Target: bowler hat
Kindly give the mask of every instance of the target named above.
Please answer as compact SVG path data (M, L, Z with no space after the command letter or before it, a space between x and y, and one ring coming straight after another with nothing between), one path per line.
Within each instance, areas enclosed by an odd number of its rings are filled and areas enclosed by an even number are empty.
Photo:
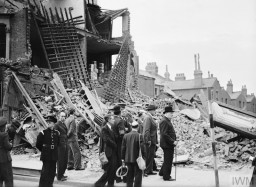
M148 105L146 108L147 111L154 110L158 109L157 108L157 106L153 105Z
M4 117L0 117L0 126L3 126L7 124L7 119Z
M168 112L174 112L173 107L171 106L166 106L164 109L164 113L163 111L164 114Z
M52 122L55 123L57 122L57 119L53 116L47 116L46 121Z

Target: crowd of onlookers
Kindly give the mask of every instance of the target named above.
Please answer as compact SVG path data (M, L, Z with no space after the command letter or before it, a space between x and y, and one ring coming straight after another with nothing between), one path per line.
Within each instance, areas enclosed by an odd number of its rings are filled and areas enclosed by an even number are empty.
M95 187L102 187L106 185L110 187L117 183L124 182L129 187L140 187L142 184L142 178L157 174L163 177L163 181L172 181L177 179L171 177L173 161L177 139L175 130L172 124L172 114L174 111L172 106L165 106L161 120L157 122L153 119L157 108L155 105L147 105L146 110L141 110L135 115L131 115L126 113L125 118L122 112L122 105L115 105L104 117L104 121L101 127L99 154L104 153L107 162L102 163L103 174L94 184ZM59 113L57 118L52 115L47 116L46 121L48 124L48 128L39 133L37 137L36 146L41 152L40 160L43 162L39 183L39 187L49 187L53 186L55 175L58 181L66 181L68 177L64 175L66 170L84 170L85 168L81 160L81 155L78 142L75 109L72 108L67 111ZM7 119L4 117L0 117L0 187L5 182L6 187L13 187L12 161L10 153L12 146L9 140L8 128ZM163 164L159 170L155 162L156 152L159 146L163 151ZM146 167L143 170L138 166L137 159L140 155L144 158ZM251 182L251 186L255 185L254 176L256 172L255 166ZM253 165L256 166L254 158ZM158 138L158 131L161 136Z

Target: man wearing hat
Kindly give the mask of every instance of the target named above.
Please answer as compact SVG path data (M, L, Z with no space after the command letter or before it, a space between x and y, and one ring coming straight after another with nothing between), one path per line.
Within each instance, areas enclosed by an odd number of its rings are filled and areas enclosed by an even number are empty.
M5 132L6 128L7 120L5 117L0 117L0 186L3 186L3 183L5 183L5 186L8 187L13 187L13 178L12 165L12 161L10 153L11 148L12 150L12 145L13 144L9 143L9 137L7 132Z
M133 121L131 127L132 125L132 131L124 135L122 143L122 147L121 152L122 159L126 164L128 166L127 181L127 185L128 187L132 186L137 187L141 187L142 183L142 170L140 170L136 161L136 160L139 156L140 147L142 152L142 157L146 158L145 157L144 147L143 144L143 140L142 135L141 135L137 132L139 126L138 122L134 121Z
M153 175L157 174L153 172L153 165L156 147L157 141L157 125L153 117L157 108L155 105L150 105L146 108L147 112L147 113L144 118L143 125L143 135L145 144L146 156L146 165L145 176L149 175Z
M121 158L121 149L123 137L125 133L125 129L126 125L127 122L121 117L121 107L119 105L115 105L111 110L113 111L114 117L114 121L115 119L113 126L113 132L115 136L115 139L117 143L117 168L121 166L122 165ZM122 181L121 178L117 177L116 180L116 182L120 182Z
M53 185L54 179L56 172L56 165L58 158L58 151L59 139L60 133L56 130L54 129L54 125L57 121L57 119L53 116L47 116L46 122L48 123L48 128L39 133L36 143L36 147L41 151L41 155L40 159L43 163L40 180L39 183L39 187L43 187L47 186L48 187L52 187Z
M176 145L177 144L175 131L173 126L171 122L172 114L174 112L172 106L166 106L164 110L164 115L159 124L160 132L160 146L163 150L164 154L164 161L160 171L159 170L159 175L162 176L164 181L172 181L171 175L172 165L173 161L174 149Z

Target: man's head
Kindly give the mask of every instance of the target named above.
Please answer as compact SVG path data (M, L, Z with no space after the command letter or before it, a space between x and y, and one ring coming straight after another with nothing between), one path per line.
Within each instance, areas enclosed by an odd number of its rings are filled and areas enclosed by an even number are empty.
M0 131L4 131L6 127L7 121L8 120L4 117L0 117Z
M151 115L155 115L157 107L158 106L151 104L153 105L148 105L146 108L146 109Z
M121 113L121 107L119 105L115 105L112 109L110 109L113 113L115 115L120 115Z
M174 113L173 108L172 106L166 106L163 113L167 118L171 118L172 116L173 111Z
M106 114L108 115L104 116L104 120L111 125L113 125L115 120L113 115L111 114Z
M48 124L48 128L53 128L54 124L58 121L57 120L54 116L47 116L46 121Z
M59 116L59 120L62 122L64 122L66 118L66 113L64 112L60 112Z
M137 121L133 121L131 125L131 126L133 130L137 130L138 129L138 125L139 125Z

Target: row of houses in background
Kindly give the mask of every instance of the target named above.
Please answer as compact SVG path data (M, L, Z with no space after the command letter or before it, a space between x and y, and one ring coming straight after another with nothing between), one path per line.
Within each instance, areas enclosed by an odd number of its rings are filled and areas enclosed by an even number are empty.
M195 94L199 94L202 89L205 95L208 100L215 100L226 104L231 105L244 110L256 113L256 99L253 93L248 96L246 85L242 86L241 91L234 91L232 80L228 81L226 89L220 85L218 79L208 72L208 77L203 79L203 73L200 67L200 63L198 59L198 55L195 55L195 62L194 79L186 80L184 73L180 73L175 75L175 80L170 80L170 75L168 71L168 66L166 66L166 71L163 77L158 74L158 67L156 62L151 62L147 63L145 70L139 70L139 78L138 82L140 91L147 95L152 97L156 97L160 95L166 88L170 89L178 96L180 96L185 99L190 100Z

